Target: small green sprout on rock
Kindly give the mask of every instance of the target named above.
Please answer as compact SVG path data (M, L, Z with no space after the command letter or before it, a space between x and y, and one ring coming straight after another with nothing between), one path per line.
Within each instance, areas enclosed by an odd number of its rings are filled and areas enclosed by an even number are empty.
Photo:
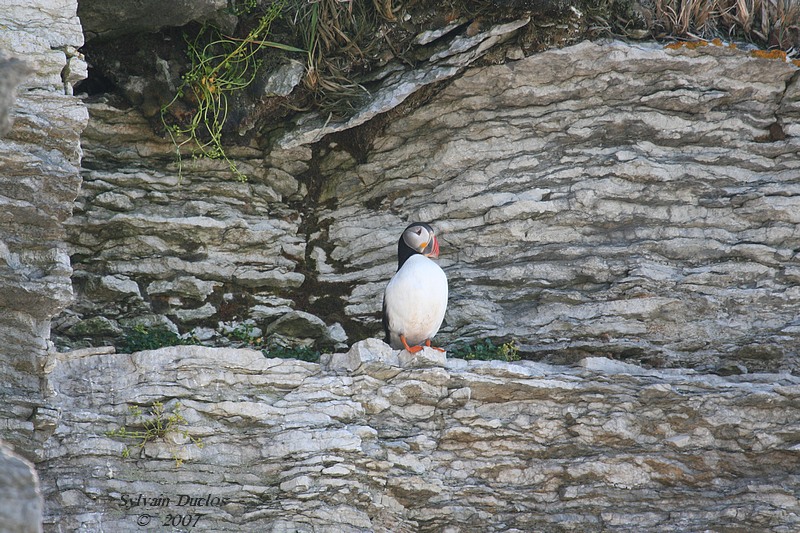
M135 441L132 446L139 449L140 457L146 445L159 439L166 441L166 437L172 432L180 435L199 448L202 448L202 440L189 434L187 430L178 428L187 422L181 414L181 403L175 403L171 413L167 412L162 402L155 402L149 407L146 416L141 406L135 405L129 405L129 414L138 421L131 427L125 426L106 432L106 436L113 438L126 439ZM126 446L122 453L123 458L129 458L131 454L131 446ZM183 460L173 451L173 458L176 462L176 468L183 464Z

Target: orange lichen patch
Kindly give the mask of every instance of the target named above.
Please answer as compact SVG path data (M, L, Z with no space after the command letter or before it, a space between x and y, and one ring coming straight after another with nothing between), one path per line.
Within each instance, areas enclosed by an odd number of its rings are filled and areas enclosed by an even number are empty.
M686 48L692 50L700 47L704 47L710 44L706 41L686 41L684 42L676 42L665 45L665 49L672 49L676 50L682 48Z
M800 60L796 59L795 59L791 61L795 66L800 67Z
M786 61L787 56L785 52L781 50L771 50L767 51L763 50L755 50L750 52L751 56L760 58L769 59L776 59Z
M722 46L723 44L720 38L715 38L710 42L715 46Z
M737 48L737 45L734 43L729 43L728 48L735 49Z

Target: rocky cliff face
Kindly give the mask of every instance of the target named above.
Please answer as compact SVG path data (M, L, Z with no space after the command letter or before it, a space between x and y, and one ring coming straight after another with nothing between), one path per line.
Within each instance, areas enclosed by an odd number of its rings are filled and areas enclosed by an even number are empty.
M796 363L798 290L798 115L800 111L797 66L721 46L672 50L656 44L586 43L498 65L470 69L414 111L405 111L390 122L304 123L285 135L266 156L250 147L234 153L251 180L243 184L230 179L223 166L200 162L185 169L181 180L168 160L168 148L135 113L101 101L90 105L92 120L84 140L86 159L85 184L69 231L79 302L58 322L69 346L108 341L135 322L156 322L218 342L220 325L252 320L261 332L281 334L269 326L292 309L310 313L329 326L340 323L352 340L379 333L380 294L393 269L397 234L409 220L431 220L442 236L442 263L451 281L451 300L442 342L468 338L515 338L532 357L572 363L588 353L604 353L662 366L728 367L732 362L754 370L794 369ZM317 321L295 335L333 344L328 330ZM389 90L375 104L394 101Z
M800 504L796 498L800 384L796 378L800 265L798 254L800 92L796 65L721 46L665 49L659 45L595 41L525 57L516 39L534 28L526 18L486 27L462 24L431 36L435 44L418 65L388 75L365 107L344 123L303 114L281 134L228 149L250 180L238 183L218 161L186 161L180 174L169 145L139 111L112 95L72 96L72 84L86 72L77 49L82 40L74 3L38 0L0 12L0 50L15 61L0 60L0 131L12 127L0 140L0 364L2 437L16 453L0 442L0 528L38 532L42 506L32 461L40 472L46 530L121 531L176 527L226 531L530 531L797 530ZM431 220L440 232L452 297L442 341L487 337L517 340L530 357L571 364L466 362L426 350L416 359L367 337L377 332L380 294L393 269L396 236L410 219ZM177 347L129 354L95 346L118 341L131 327L160 325L215 345L254 336L340 348L317 363L265 358L260 351L204 347ZM92 32L109 36L121 30L114 16L94 18ZM638 360L651 367L694 366L690 369L650 369L599 356ZM198 2L198 18L221 3ZM55 320L57 352L50 341L51 317Z
M449 360L429 348L416 357L392 351L379 340L367 340L318 364L265 358L258 351L179 346L134 354L62 354L47 377L52 401L63 413L57 431L44 447L46 524L49 530L129 531L190 521L203 531L454 531L793 531L800 527L800 502L797 496L800 380L788 374L722 378L685 371L654 371L602 358L587 358L577 367L556 367L525 361L516 364ZM161 438L120 438L119 428L141 431L154 402L164 402L164 419L177 413L184 418ZM129 407L143 405L140 418Z
M42 500L37 473L29 460L40 457L41 445L55 428L55 412L47 409L40 389L42 372L47 356L51 318L68 305L72 297L69 257L65 249L63 222L70 216L80 183L80 133L87 120L85 109L79 100L71 96L71 85L86 71L75 49L82 44L81 28L76 16L74 3L56 7L49 2L31 1L21 5L4 5L0 11L0 198L0 421L0 494L0 530L18 533L34 533L42 530Z
M84 105L71 95L72 84L83 77L86 69L76 50L83 42L75 3L56 8L48 1L32 1L19 6L4 6L0 18L0 54L12 57L3 72L3 100L14 94L15 78L19 82L16 101L8 114L14 125L0 140L0 320L0 380L3 384L4 401L0 403L0 417L6 420L4 428L15 444L23 443L22 449L31 453L36 446L29 439L45 440L49 417L48 413L37 413L40 396L40 371L46 360L50 331L50 320L71 302L72 291L70 259L64 242L66 235L63 224L70 215L80 184L80 134L88 118ZM34 437L39 424L45 433Z
M798 144L798 77L795 65L754 58L741 51L712 46L698 52L664 50L660 46L585 43L502 65L470 70L420 110L389 125L362 164L337 153L328 159L341 161L324 194L338 205L319 214L329 242L329 257L348 267L321 275L324 280L350 279L359 284L347 294L346 311L363 320L379 310L379 292L392 264L382 258L389 255L392 232L407 219L435 220L442 235L445 267L452 285L447 331L452 338L489 335L518 338L534 352L561 359L586 351L637 357L656 364L698 365L729 357L756 368L791 368L797 355L798 264L797 235L800 210Z

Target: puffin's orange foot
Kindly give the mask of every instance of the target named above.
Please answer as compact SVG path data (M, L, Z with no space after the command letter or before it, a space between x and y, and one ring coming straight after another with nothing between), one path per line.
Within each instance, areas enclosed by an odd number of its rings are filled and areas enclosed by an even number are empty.
M400 335L400 339L404 347L408 352L413 354L418 352L422 350L422 346L409 346L404 335Z
M446 352L446 350L442 348L433 346L431 344L431 340L429 339L428 338L425 342L425 346L432 348L435 350L442 352Z

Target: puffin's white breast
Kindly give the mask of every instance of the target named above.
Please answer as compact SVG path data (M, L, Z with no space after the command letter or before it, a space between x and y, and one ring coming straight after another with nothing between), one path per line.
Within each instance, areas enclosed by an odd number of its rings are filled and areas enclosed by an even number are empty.
M408 259L390 281L386 288L384 300L389 321L390 339L392 346L397 349L402 347L399 340L399 335L404 334L409 345L418 345L431 338L437 333L443 321L447 305L448 285L446 276L438 264L423 255L415 254Z

